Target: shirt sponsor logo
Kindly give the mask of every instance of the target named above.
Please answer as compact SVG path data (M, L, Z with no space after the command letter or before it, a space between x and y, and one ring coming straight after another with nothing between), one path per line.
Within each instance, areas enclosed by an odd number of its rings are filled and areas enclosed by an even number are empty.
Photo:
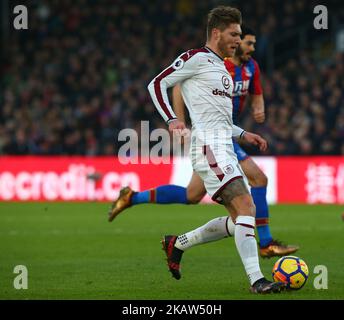
M251 80L245 80L243 81L235 81L234 84L233 96L235 96L246 95L249 87L250 81Z
M212 91L213 95L225 96L226 97L231 98L231 95L227 92L224 90L215 89Z

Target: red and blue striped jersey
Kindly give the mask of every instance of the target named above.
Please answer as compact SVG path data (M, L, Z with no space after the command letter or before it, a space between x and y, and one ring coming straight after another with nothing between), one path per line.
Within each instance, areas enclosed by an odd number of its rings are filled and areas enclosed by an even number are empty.
M233 122L236 123L239 115L242 111L244 106L244 103L248 93L252 95L262 95L262 88L260 80L260 70L257 62L252 58L247 62L244 63L240 66L235 65L229 58L225 58L224 61L226 68L230 74L233 80L234 84L233 96L232 100L233 106Z

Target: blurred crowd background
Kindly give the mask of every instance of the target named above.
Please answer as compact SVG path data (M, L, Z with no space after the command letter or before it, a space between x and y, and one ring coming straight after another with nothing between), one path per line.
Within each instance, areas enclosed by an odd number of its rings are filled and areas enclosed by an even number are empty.
M153 105L146 87L151 79L186 49L202 47L205 42L205 25L207 11L218 4L234 5L242 10L244 23L254 29L257 34L256 59L261 67L267 119L264 125L254 124L248 106L239 122L246 129L260 133L269 141L269 149L265 154L276 155L344 155L344 6L342 1L324 1L329 13L328 30L315 30L313 26L314 14L313 9L319 2L310 0L284 0L220 1L180 0L176 1L84 0L69 1L65 0L33 1L26 2L29 13L29 30L15 31L10 20L2 24L0 119L0 154L77 155L116 155L121 142L117 141L118 132L124 128L136 128L140 133L140 120L150 120L150 130L166 127ZM2 19L13 16L13 7L17 2L3 0L2 5ZM248 151L257 154L255 148Z

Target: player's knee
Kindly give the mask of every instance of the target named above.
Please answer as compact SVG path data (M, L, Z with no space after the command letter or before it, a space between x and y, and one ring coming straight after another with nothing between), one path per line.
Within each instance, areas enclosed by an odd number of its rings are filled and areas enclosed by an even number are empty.
M253 202L249 204L241 210L240 214L243 215L247 215L255 217L256 215L256 207L254 203Z
M256 212L256 207L254 203L252 198L250 196L250 199L246 199L246 201L244 201L241 209L240 210L240 214L254 216L255 218Z

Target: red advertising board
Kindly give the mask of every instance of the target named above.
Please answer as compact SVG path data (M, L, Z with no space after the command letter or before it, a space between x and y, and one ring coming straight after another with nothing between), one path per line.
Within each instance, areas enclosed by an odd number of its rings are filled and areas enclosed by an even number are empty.
M148 161L144 164L123 164L115 157L37 157L33 156L13 157L0 157L0 201L88 201L92 200L103 201L114 200L122 186L129 185L135 190L140 191L161 185L173 183L186 186L192 174L192 169L189 159L176 159L171 163L164 163L154 164ZM254 159L269 178L268 199L269 203L344 203L344 157L255 157ZM209 197L205 197L204 202L209 202Z
M277 202L280 203L332 203L344 203L344 157L279 157L277 163Z
M43 157L26 156L22 157L0 157L0 200L41 201L39 200L62 201L74 200L78 201L89 200L112 200L117 194L122 185L129 185L135 190L141 190L169 182L172 171L172 164L144 164L140 165L132 164L121 164L117 158L111 157Z

